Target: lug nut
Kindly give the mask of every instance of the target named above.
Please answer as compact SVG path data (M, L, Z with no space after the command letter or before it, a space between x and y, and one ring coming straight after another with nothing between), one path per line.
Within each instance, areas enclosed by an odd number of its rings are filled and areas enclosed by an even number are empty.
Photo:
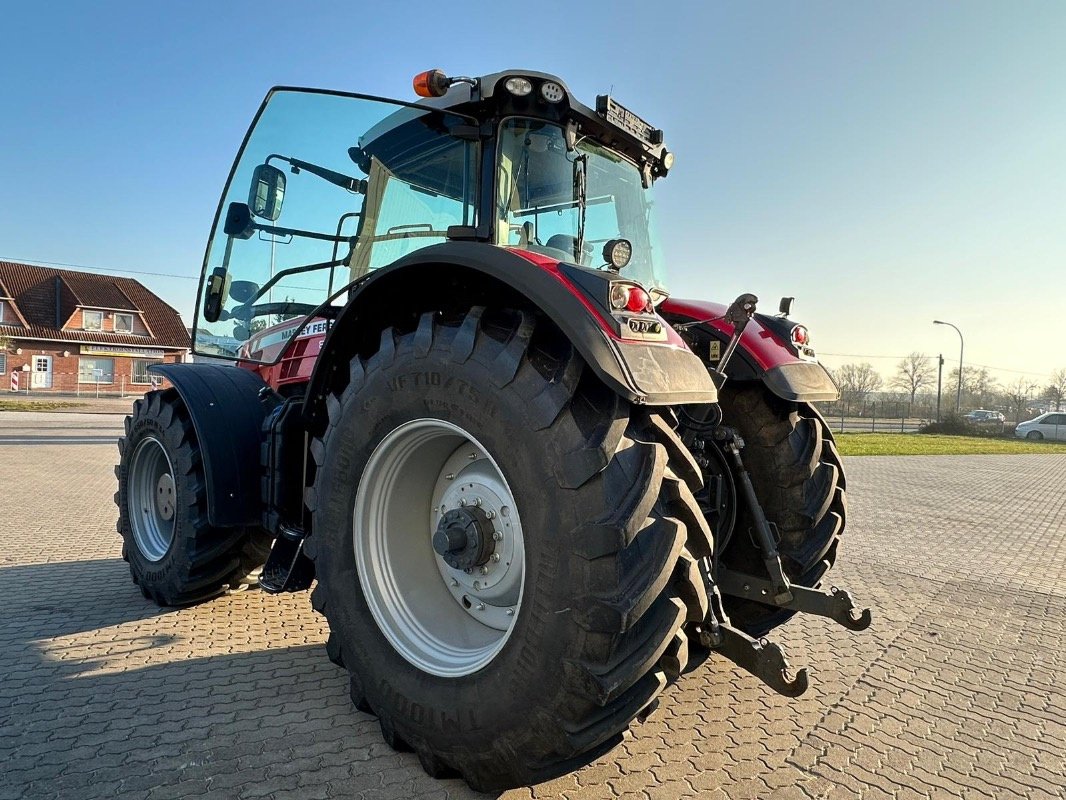
M496 518L497 514L494 510L489 510L486 514L487 518L491 520Z
M480 570L480 574L485 575L488 573L488 567L486 566L481 566L479 572Z
M474 500L474 505L478 507L482 506L482 499L479 497L475 497Z
M494 531L492 537L494 541L498 541L502 540L503 536L501 532L497 531Z
M494 562L498 562L502 559L499 553L493 553L492 556L492 561Z
M460 498L459 505L464 508L467 504L467 502L465 498Z

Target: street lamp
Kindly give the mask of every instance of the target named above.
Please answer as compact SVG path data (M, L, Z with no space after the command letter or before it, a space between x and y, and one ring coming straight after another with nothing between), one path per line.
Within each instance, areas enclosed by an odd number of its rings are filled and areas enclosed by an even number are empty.
M938 320L934 320L933 324L947 325L955 329L960 338L960 354L957 392L956 411L957 414L961 413L961 394L963 371L963 351L964 345L963 336L960 330L953 323Z

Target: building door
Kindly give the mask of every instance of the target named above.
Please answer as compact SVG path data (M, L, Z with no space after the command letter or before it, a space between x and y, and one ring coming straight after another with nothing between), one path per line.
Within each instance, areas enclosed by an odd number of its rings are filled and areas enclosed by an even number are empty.
M32 361L31 386L32 389L48 389L52 388L52 356L34 356Z

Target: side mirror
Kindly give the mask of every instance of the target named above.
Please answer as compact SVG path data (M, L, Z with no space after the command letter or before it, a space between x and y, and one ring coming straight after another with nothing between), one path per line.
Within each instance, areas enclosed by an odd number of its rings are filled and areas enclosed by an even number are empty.
M251 338L251 333L250 328L242 324L235 324L233 331L233 338L240 342L244 342Z
M257 217L271 221L277 220L281 213L286 183L285 173L270 164L260 164L254 168L249 194L248 205L252 214Z
M229 297L238 303L245 304L252 300L260 288L259 284L252 281L240 280L235 280L230 283L229 290Z
M204 313L204 319L209 322L217 322L221 316L224 297L227 293L228 285L230 280L225 267L216 267L208 278L205 284Z
M780 315L786 317L790 314L795 298L793 297L782 297L779 304L779 311Z

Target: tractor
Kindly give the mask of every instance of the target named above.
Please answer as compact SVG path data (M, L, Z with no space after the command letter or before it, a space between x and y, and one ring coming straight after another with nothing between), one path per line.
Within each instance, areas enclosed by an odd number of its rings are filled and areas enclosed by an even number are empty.
M856 631L871 624L846 591L820 588L837 557L846 514L844 473L832 434L813 404L838 395L785 298L776 313L759 313L753 294L726 304L670 298L655 223L654 187L674 166L662 132L608 95L585 107L556 76L519 69L470 79L432 70L415 77L416 102L282 86L269 91L242 143L218 206L202 267L194 327L194 363L152 367L168 386L136 401L119 444L117 525L134 582L146 597L163 606L187 606L251 584L271 593L312 590L311 605L328 620L327 655L348 672L353 705L376 716L387 744L414 752L432 776L459 776L483 792L536 783L578 768L612 750L632 723L652 713L664 688L718 653L787 696L807 689L807 670L794 671L766 634L798 612L822 615Z

